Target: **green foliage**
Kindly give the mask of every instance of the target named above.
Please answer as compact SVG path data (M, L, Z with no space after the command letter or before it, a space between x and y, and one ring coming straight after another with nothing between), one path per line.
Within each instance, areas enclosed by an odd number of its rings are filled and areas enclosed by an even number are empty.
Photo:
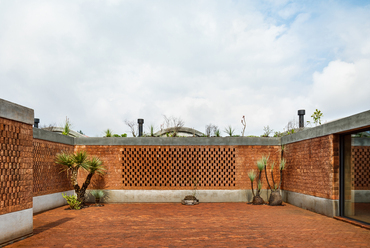
M150 136L152 137L156 136L154 134L154 125L150 125Z
M311 116L313 120L313 122L315 125L316 127L318 124L321 125L321 117L323 117L323 113L320 110L316 109L316 110ZM306 122L309 124L311 124L311 122L309 121Z
M220 130L219 129L215 130L215 133L214 133L216 137L220 137L221 135L220 134Z
M63 128L62 134L65 135L69 135L71 128L71 124L68 118L66 116L66 120Z
M265 167L264 161L261 159L257 161L257 167L259 171L263 171Z
M269 137L269 136L273 131L273 129L270 129L269 125L268 125L263 128L264 132L263 136L262 134L261 137Z
M127 134L125 133L120 135L122 136L120 137L127 137Z
M113 137L122 137L118 134L113 134Z
M279 170L284 170L286 166L286 160L283 158L281 161L279 168Z
M67 202L71 209L75 209L77 210L81 209L81 202L77 200L77 196L75 195L70 195L64 194L62 193L63 198L66 199Z
M264 165L265 166L266 166L269 159L269 156L267 156L263 155L261 159Z
M245 137L258 137L260 136L251 135L249 135L247 136Z
M83 135L85 135L82 130L80 130L78 131L77 132Z
M89 172L94 174L95 173L102 175L104 175L106 170L104 166L103 167L103 162L97 157L95 156L88 160L87 159L87 163Z
M257 174L256 173L254 170L252 170L248 172L248 176L252 183L255 179Z
M283 135L283 133L279 131L275 131L274 134L273 138L274 137L282 137Z
M271 170L273 170L275 165L275 162L272 162L271 165Z
M263 185L261 181L259 179L258 184L258 190L259 192L262 188L262 184Z
M105 192L102 190L91 190L90 193L94 198L98 198L99 199L104 197L105 196Z
M108 129L104 131L105 135L104 137L112 137L112 130L108 128Z
M230 126L232 125L230 125L224 129L224 132L231 137L234 136L235 129Z

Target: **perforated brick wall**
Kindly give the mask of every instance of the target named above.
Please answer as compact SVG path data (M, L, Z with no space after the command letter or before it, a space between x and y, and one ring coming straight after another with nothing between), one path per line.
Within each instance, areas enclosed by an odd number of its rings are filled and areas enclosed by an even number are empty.
M339 137L335 134L288 144L285 147L284 156L287 162L287 167L283 174L283 179L282 188L286 190L324 198L331 199L339 199Z
M25 209L32 208L32 185L33 181L32 160L32 126L22 123L2 118L0 118L0 189L0 214L3 214L18 211Z
M74 146L57 143L38 139L33 139L33 159L34 163L33 176L33 196L37 196L71 190L74 188L71 185L69 177L67 175L67 171L61 172L62 166L54 163L56 154L63 151L73 153L74 149Z
M355 190L370 190L370 146L353 146L352 149L352 167L353 165L352 186L353 186Z
M92 188L121 189L192 189L195 181L198 189L250 189L251 187L247 172L252 169L257 170L256 161L260 159L262 155L270 155L270 162L274 161L277 166L280 160L280 146L76 146L76 150L85 150L91 155L99 156L104 162L108 170L106 176L102 178L94 176L92 184ZM274 177L276 182L279 182L279 177L278 168L276 165ZM80 173L79 182L81 185L87 173ZM264 188L268 187L263 176ZM269 171L268 177L271 179L271 175Z

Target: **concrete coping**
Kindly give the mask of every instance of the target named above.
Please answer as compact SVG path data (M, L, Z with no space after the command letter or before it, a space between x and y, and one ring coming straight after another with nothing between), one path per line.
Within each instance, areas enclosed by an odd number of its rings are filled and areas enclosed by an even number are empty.
M158 137L137 137L133 138L117 137L104 137L100 138L76 138L75 145L142 145L142 146L146 145L150 146L155 145L216 145L226 145L224 146L233 145L240 145L277 146L281 146L280 138L276 138L254 137L164 137L166 138Z
M344 133L353 131L365 128L370 128L370 110L364 112L340 119L320 125L316 127L310 128L305 129L296 133L290 135L284 136L280 139L282 144L287 144L309 139L320 137L332 134Z
M65 144L70 145L74 145L75 143L75 139L72 137L49 131L44 130L36 128L33 128L33 138L35 139L39 139L53 142Z
M5 100L0 98L0 117L20 122L32 125L34 124L34 110L14 103Z

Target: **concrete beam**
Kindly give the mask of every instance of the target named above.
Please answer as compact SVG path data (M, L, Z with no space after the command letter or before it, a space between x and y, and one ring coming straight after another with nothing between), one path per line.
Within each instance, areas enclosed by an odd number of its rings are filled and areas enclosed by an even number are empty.
M98 138L76 138L75 145L141 145L156 146L167 145L217 145L251 145L272 146L276 146L281 144L280 138L248 137L172 137L164 137L166 138L158 137L135 137L137 138L111 137L107 138L107 137Z
M0 215L0 248L4 244L10 241L18 239L29 235L33 233L33 212L32 208L27 209L6 214Z
M347 117L330 122L311 128L307 128L304 130L290 135L284 136L280 139L282 144L287 144L318 137L339 133L343 133L357 130L365 128L370 128L370 110L364 112Z
M34 110L14 103L5 100L0 98L0 117L20 122L32 125L34 124Z
M339 214L339 202L338 200L334 200L323 198L313 196L285 190L282 190L282 195L283 201L298 207L312 211L321 214L331 217L340 215Z
M35 139L39 139L53 142L65 144L70 145L74 145L75 141L75 138L68 136L45 130L37 128L33 128L33 138Z
M171 203L176 202L180 203L186 195L191 195L195 192L192 190L104 190L106 197L100 201L108 203ZM199 200L201 202L252 202L252 190L197 190L195 195ZM87 202L95 202L95 200L88 191L87 196ZM261 196L267 202L267 190L262 190Z
M74 190L69 190L71 191L67 191L50 194L39 196L33 197L33 212L34 214L49 210L55 208L62 206L67 205L67 201L62 197L62 193L69 195L73 195L74 194Z

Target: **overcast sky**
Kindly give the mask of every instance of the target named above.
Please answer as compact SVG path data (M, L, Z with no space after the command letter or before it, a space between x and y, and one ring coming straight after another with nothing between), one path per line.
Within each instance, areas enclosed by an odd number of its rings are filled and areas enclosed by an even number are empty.
M323 121L329 121L370 110L370 1L249 1L245 0L235 1L182 1L164 0L142 1L138 0L126 1L113 0L109 1L38 1L34 0L18 1L0 0L0 98L32 108L43 125L53 124L62 125L67 115L76 130L81 130L89 136L103 136L104 130L111 128L114 133L129 133L129 128L123 123L126 119L135 121L139 118L145 118L145 132L152 123L158 131L164 119L163 115L183 118L186 126L204 132L207 124L211 123L223 130L228 124L236 129L236 134L240 134L242 127L240 120L245 114L247 123L246 135L262 135L264 126L268 125L276 131L282 131L290 120L298 119L297 109L306 109L306 121L317 107L324 113Z

